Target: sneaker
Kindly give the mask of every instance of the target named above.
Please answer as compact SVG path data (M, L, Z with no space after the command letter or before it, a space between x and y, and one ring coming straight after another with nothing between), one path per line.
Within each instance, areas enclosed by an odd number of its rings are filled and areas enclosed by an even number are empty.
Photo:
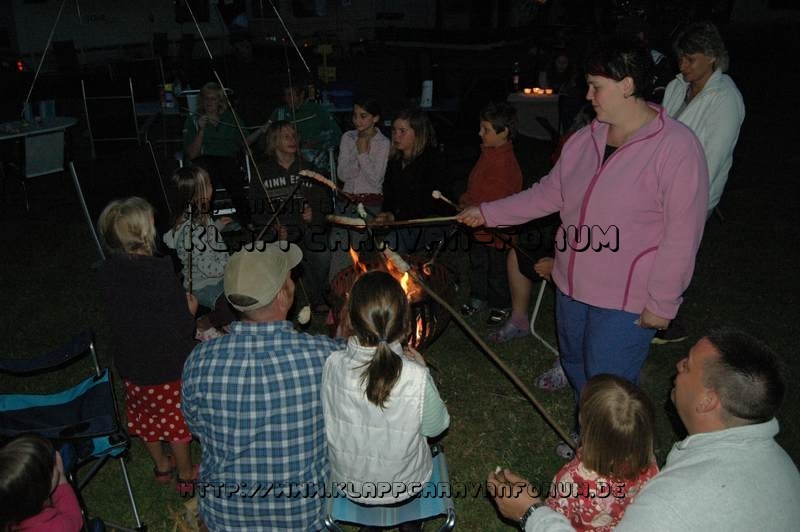
M556 445L555 450L556 455L566 460L571 460L575 455L575 451L566 442L562 441ZM578 433L573 431L570 435L574 443L578 446L581 445L579 441L580 437Z
M535 383L536 387L542 390L550 392L559 390L567 386L569 384L558 357L552 367L537 377Z
M482 310L486 307L486 303L482 300L477 299L473 299L469 302L461 306L460 311L463 316L470 316Z
M491 333L487 336L488 340L495 343L504 343L514 339L523 337L530 334L529 328L521 329L509 320L497 330Z
M666 330L657 331L651 342L653 344L660 345L685 341L688 337L687 331L679 322L673 321Z
M491 308L487 320L487 324L493 325L494 324L500 324L506 321L510 315L512 309L506 308Z

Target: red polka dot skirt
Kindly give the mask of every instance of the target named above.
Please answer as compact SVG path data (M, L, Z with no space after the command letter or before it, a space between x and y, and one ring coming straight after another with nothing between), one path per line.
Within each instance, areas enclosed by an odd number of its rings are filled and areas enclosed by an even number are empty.
M191 440L191 435L183 417L180 407L181 380L176 380L169 383L149 386L136 384L125 380L127 428L131 435L140 437L144 442L169 441L187 442Z

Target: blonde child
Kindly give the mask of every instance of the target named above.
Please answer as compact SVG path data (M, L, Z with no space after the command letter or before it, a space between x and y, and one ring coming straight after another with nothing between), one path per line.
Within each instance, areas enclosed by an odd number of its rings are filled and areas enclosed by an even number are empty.
M599 374L588 381L581 394L579 419L582 445L573 459L562 467L553 479L549 497L544 504L565 516L576 531L594 531L605 532L613 530L621 520L626 510L644 486L658 471L654 456L654 410L649 398L637 387L621 377L609 374ZM525 480L509 470L491 472L486 482L493 485L514 484L521 489L520 495L512 500L499 487L495 497L503 515L521 515L520 526L524 531L526 520L535 509L544 503L532 497L524 487Z
M357 496L357 503L372 505L401 504L417 494L432 474L432 456L426 438L440 435L449 425L449 415L420 353L411 347L403 347L410 333L410 308L405 294L399 283L386 272L374 271L362 275L353 286L346 309L348 325L352 332L345 350L333 352L326 363L323 373L323 407L331 468L331 480L338 485L344 485L349 496ZM365 485L376 485L380 482L402 483L412 488L401 493L369 493ZM421 530L421 523L406 523L400 530Z
M83 529L83 518L78 500L64 473L61 457L49 441L35 435L22 435L10 441L0 449L0 502L0 532L36 531L41 532L77 532Z
M181 376L184 362L195 345L195 314L198 307L197 297L185 293L168 257L156 256L154 213L152 206L142 198L133 197L110 202L99 216L98 227L109 255L99 271L99 283L104 296L107 315L114 342L114 360L116 368L124 382L128 432L142 439L154 463L155 480L168 485L177 471L178 489L181 493L192 491L190 482L196 478L197 468L193 467L189 451L191 435L184 421L180 406ZM161 442L168 442L172 454L164 452Z
M563 466L554 478L555 492L546 502L549 507L565 515L578 531L610 531L616 527L628 506L647 482L659 471L654 458L654 411L649 398L636 386L623 378L608 374L600 374L589 380L581 395L579 419L582 443L575 458Z

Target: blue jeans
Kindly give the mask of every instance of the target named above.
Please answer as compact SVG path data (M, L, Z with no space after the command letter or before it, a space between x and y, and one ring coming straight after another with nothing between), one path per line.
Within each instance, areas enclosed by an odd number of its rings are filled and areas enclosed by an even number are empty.
M628 312L597 307L574 300L557 289L556 304L556 316L561 364L576 394L576 403L587 381L593 376L604 373L608 373L620 376L638 385L639 373L647 357L655 330L642 328L634 323L640 315Z

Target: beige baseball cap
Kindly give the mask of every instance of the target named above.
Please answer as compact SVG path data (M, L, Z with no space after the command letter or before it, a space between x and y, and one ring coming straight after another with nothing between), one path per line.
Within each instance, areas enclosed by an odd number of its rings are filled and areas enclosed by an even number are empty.
M232 255L226 267L224 277L224 291L227 299L233 307L240 311L251 311L267 305L274 300L290 272L302 259L302 252L297 245L282 241L272 243L256 242L252 250L241 249Z

